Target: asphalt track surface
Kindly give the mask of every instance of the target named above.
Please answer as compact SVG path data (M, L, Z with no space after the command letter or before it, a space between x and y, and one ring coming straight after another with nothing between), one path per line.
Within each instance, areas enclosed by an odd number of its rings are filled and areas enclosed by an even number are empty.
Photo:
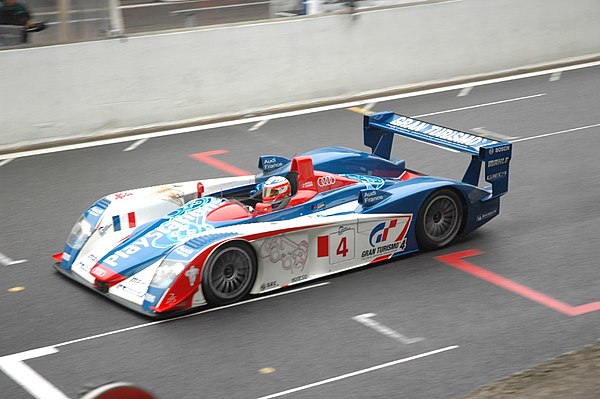
M514 372L521 371L547 359L596 341L600 336L598 255L600 250L600 112L600 67L593 67L476 87L376 103L372 110L390 110L412 116L435 113L421 119L462 130L480 128L514 138L509 194L503 197L501 215L469 237L443 250L415 255L303 285L303 291L287 290L276 296L258 296L256 301L155 324L65 279L52 269L50 255L60 251L73 223L88 204L106 194L148 185L230 175L188 155L224 149L215 158L241 170L254 171L260 153L288 156L321 146L338 145L362 149L361 114L343 109L272 120L257 128L251 123L152 139L127 152L130 142L0 161L0 370L0 396L15 399L33 397L14 380L22 379L29 388L45 381L68 397L75 399L86 385L118 380L138 383L161 398L453 398ZM461 178L469 158L397 137L393 155L406 159L408 167L430 174ZM451 260L460 251L471 257ZM51 347L28 355L24 351ZM475 274L452 267L452 262Z

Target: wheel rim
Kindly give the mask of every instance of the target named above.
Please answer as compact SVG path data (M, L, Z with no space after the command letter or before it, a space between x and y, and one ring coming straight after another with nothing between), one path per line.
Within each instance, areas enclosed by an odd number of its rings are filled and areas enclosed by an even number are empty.
M425 211L425 233L429 239L439 243L453 238L457 229L458 221L458 206L455 200L448 196L444 195L438 197L429 204Z
M247 252L239 248L233 247L229 247L224 250L215 258L210 267L210 274L208 280L209 287L214 294L220 298L225 299L230 299L235 297L245 290L251 280L251 264L252 260Z

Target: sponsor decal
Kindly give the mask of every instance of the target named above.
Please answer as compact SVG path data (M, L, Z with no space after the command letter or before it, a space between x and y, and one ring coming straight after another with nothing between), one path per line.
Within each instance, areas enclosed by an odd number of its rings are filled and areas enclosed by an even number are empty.
M346 226L341 226L338 228L337 235L339 236L343 235L343 233L347 231L354 230L352 227Z
M272 157L268 158L262 158L262 169L265 171L270 171L279 168L284 165L284 162L282 158Z
M320 210L325 208L325 206L326 206L324 202L319 203L314 205L312 205L312 209L315 210Z
M317 185L320 187L325 187L330 186L336 183L336 181L335 176L331 175L324 175L326 176L322 176L317 179Z
M171 292L167 298L166 300L166 304L169 305L173 304L177 302L177 299L175 294Z
M400 116L390 122L390 125L409 130L418 132L454 143L469 146L476 148L486 145L498 143L495 141L467 133L458 131L452 129L434 125L402 116Z
M103 236L113 225L114 224L110 223L108 225L102 226L98 229L100 236Z
M303 183L302 182L301 188L306 188L313 187L314 185L312 181L308 181Z
M392 243L380 246L363 251L361 255L362 258L384 255L390 253L402 251L406 250L406 237L401 241Z
M308 257L308 241L304 240L298 243L284 236L276 236L265 239L259 249L259 257L263 259L267 259L274 264L280 264L283 270L289 270L293 274L295 270L303 270Z
M110 266L115 267L117 266L119 259L126 259L145 248L154 248L161 249L168 248L179 242L185 241L202 232L211 229L215 228L211 225L205 223L205 216L212 210L218 207L224 201L216 198L202 198L193 201L167 215L168 220L164 222L153 230L147 233L122 249L108 256L103 262Z
M278 287L277 281L270 281L272 282L262 283L259 289L263 291L267 289L270 289Z
M292 283L296 283L307 279L308 278L307 274L303 274L292 278L291 281Z
M134 296L139 297L143 297L146 292L145 287L145 283L138 278L134 277L126 283L120 283L116 285L116 289L119 289ZM138 286L140 289L137 289ZM133 287L129 285L133 285ZM143 287L139 287L140 285Z
M188 276L190 286L193 286L199 273L199 269L197 267L193 266L192 266L184 273L187 278Z
M385 182L383 178L375 176L362 175L354 174L344 174L340 175L351 179L356 180L364 184L365 184L366 188L371 189L378 189L384 186Z
M479 222L490 218L494 216L498 213L498 209L495 209L486 213L480 214L476 216L476 221Z
M508 151L511 149L511 146L507 145L506 146L502 146L489 149L489 154L491 155L503 152Z
M389 230L395 228L397 224L398 220L394 219L389 221L378 224L371 232L369 238L369 243L373 248L379 243L387 241Z
M486 177L486 181L490 181L499 179L506 178L508 172L506 171L501 171L503 172L499 172L487 175Z
M503 165L508 163L510 159L510 157L503 157L505 158L501 158L494 160L488 161L487 164L488 167L493 167Z
M62 257L61 259L68 262L71 259L71 255L69 253L65 252L63 252Z
M120 192L122 193L117 193L115 194L115 198L116 200L123 199L129 196L131 196L134 194L130 192Z
M131 229L136 227L136 223L135 212L129 212L123 219L124 223L126 219L129 228ZM114 227L114 231L117 232L121 230L122 229L121 220L121 215L117 215L112 217L112 224Z

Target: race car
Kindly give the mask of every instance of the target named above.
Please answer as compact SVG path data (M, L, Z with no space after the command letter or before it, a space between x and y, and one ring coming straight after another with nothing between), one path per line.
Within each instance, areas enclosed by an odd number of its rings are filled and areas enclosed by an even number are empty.
M136 311L154 317L175 315L200 306L219 306L233 303L252 294L261 294L422 250L435 250L449 245L456 237L473 231L499 214L499 198L508 191L508 173L512 150L511 144L440 126L390 112L364 116L364 144L372 149L370 153L339 147L322 148L287 159L281 156L267 155L259 156L259 173L255 175L199 180L138 189L109 195L99 200L86 210L72 229L62 253L54 255L58 272ZM462 181L425 175L407 168L404 161L390 158L395 134L472 155ZM482 162L488 187L479 187Z

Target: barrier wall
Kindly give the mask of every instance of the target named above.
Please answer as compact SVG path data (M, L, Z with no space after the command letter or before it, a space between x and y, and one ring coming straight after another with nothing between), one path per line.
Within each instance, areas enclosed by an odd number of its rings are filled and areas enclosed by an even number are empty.
M222 114L229 114L281 105L357 94L362 92L489 72L600 52L600 0L463 0L433 3L366 12L357 15L341 14L185 31L57 46L0 51L0 113L1 117L0 146L5 148L35 142L79 136L104 134L115 130Z

